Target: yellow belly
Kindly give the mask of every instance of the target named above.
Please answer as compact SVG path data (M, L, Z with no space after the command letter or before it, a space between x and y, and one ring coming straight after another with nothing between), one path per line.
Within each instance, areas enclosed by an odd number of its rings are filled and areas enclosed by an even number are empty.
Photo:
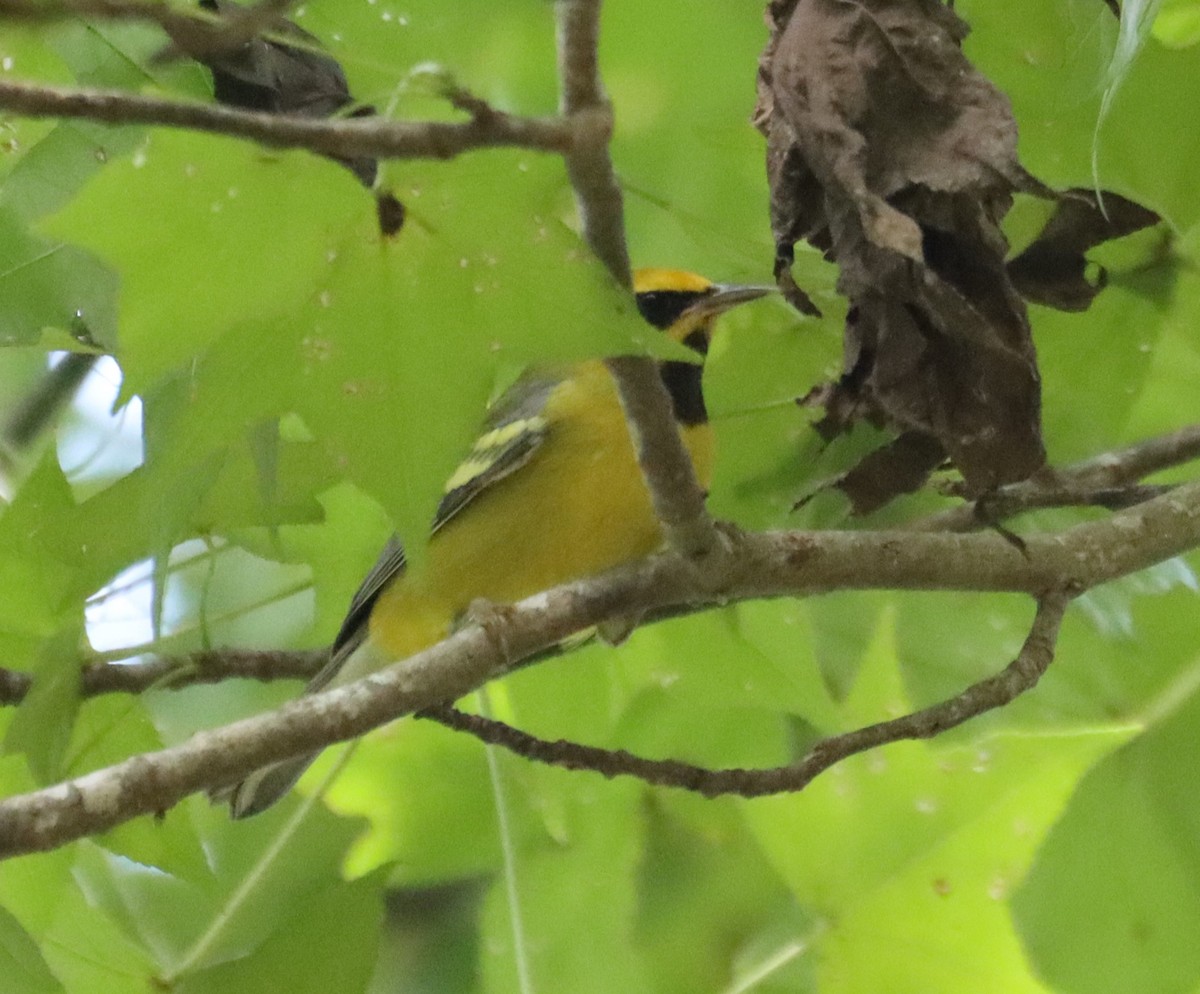
M419 576L398 578L380 597L370 618L370 639L393 659L401 659L441 640L475 598L500 603L514 602L548 587L602 571L653 552L662 541L611 378L601 363L590 363L552 392L544 412L552 428L529 463L480 494L431 538L426 566ZM680 430L702 485L708 486L713 459L711 430L704 425Z

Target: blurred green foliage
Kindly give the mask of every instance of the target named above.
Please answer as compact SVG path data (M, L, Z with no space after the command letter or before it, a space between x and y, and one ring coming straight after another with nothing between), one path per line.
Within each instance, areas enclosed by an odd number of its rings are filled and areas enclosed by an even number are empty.
M305 991L512 992L525 972L534 991L803 994L1200 993L1200 823L1189 775L1200 740L1200 628L1190 566L1182 561L1093 593L1068 616L1057 662L1033 694L936 742L895 746L842 764L796 797L716 801L495 757L495 777L480 743L418 721L367 738L320 802L311 797L338 760L328 756L278 810L236 826L200 798L59 851L0 863L0 992ZM77 646L119 649L152 638L167 652L212 645L319 646L332 636L347 598L393 526L417 548L442 482L468 442L486 401L526 363L653 348L655 344L580 245L561 163L531 152L477 152L450 163L389 162L384 177L409 210L398 239L380 242L369 197L329 161L186 132L0 118L0 413L29 388L80 317L118 360L125 422L142 420L140 466L115 463L104 412L70 414L60 437L4 469L11 502L0 517L0 636L4 665L36 673L39 691L0 714L0 793L7 795L149 750L287 698L295 687L227 685L79 702ZM1173 233L1106 249L1111 286L1083 316L1034 310L1051 459L1067 462L1196 420L1200 299L1199 3L1169 0L1096 130L1117 23L1100 0L962 0L970 54L1012 97L1026 166L1056 187L1100 184L1162 211ZM736 607L639 631L619 650L593 645L513 676L488 691L496 714L540 734L724 766L784 762L814 738L927 704L1004 665L1019 648L1031 611L1018 597L872 593ZM684 266L723 280L768 278L772 256L761 140L748 123L764 26L755 5L615 0L604 7L602 65L618 119L613 145L635 264ZM721 449L711 506L747 527L854 525L828 494L795 512L795 499L852 463L869 438L820 446L795 398L840 368L840 305L831 267L802 252L795 273L826 315L808 320L771 301L729 315L712 350L705 381ZM435 65L501 109L548 114L557 104L551 5L424 0L326 0L295 12L345 66L355 96L401 118L453 115L428 84ZM3 76L205 98L210 84L195 65L155 61L164 39L146 27L70 22L0 36ZM1064 512L1025 518L1020 527L1063 527L1080 516ZM936 504L922 494L887 515L911 515ZM508 883L495 792L508 814Z

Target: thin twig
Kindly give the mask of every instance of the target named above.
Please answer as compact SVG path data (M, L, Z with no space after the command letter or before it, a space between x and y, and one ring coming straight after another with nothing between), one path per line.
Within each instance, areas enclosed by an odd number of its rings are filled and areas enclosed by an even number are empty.
M1091 458L1068 468L1065 472L1082 484L1116 487L1139 480L1150 474L1200 458L1200 425L1188 425L1173 432L1149 438L1126 448Z
M202 11L187 10L158 0L0 0L0 19L33 23L45 23L77 17L101 20L126 21L137 21L157 24L165 28L173 27L183 20L212 20L211 16Z
M489 115L477 114L466 122L409 122L385 120L377 117L332 120L246 111L223 106L145 96L121 90L54 87L10 80L0 81L0 108L26 117L82 118L109 124L142 124L175 127L253 140L274 147L302 148L337 157L422 158L449 159L476 148L517 147L538 151L564 153L571 148L574 130L558 117L525 117L494 110Z
M612 128L612 109L601 84L598 61L600 0L560 0L556 3L558 60L560 83L560 113L574 122L578 133L573 149L567 157L568 174L575 192L585 239L616 280L625 287L631 287L631 269L625 237L622 193L613 169L609 151Z
M625 236L622 195L608 150L612 131L612 110L601 81L598 62L600 0L558 0L556 6L561 114L573 123L576 138L565 162L575 194L585 240L619 284L631 287L630 263ZM640 466L668 545L686 555L698 558L724 549L705 506L704 495L676 429L667 393L652 359L623 357L608 361L629 426Z
M171 37L174 46L156 58L160 62L179 53L194 58L217 55L239 48L261 33L271 38L271 29L279 26L283 17L293 5L293 0L262 0L245 7L230 4L222 13L156 0L0 0L0 19L40 24L79 17L90 20L127 21L157 24ZM298 38L287 38L287 44L304 46Z
M328 659L328 650L265 650L219 649L168 656L157 656L134 663L93 662L80 669L81 695L88 698L114 693L138 694L151 689L180 689L198 684L209 684L237 678L268 682L283 679L310 679ZM0 668L0 706L20 704L29 691L32 681L27 673Z
M267 682L283 679L310 679L328 659L328 650L258 650L223 649L198 651L177 656L157 657L133 664L95 663L82 669L82 691L85 698L111 693L139 693L152 687L173 689L198 684L215 683L234 678Z
M1200 425L1190 425L1169 433L1149 438L1119 450L1104 453L1056 471L1047 469L1030 480L1002 487L981 499L918 519L905 526L908 531L970 531L983 528L1031 510L1055 507L1096 506L1118 509L1161 495L1166 488L1154 486L1135 486L1136 482L1151 474L1200 458Z
M1066 593L1057 592L1041 597L1031 630L1018 656L1004 670L935 705L898 718L820 740L796 763L765 769L713 769L675 760L651 760L622 750L602 749L564 740L551 741L533 736L502 722L442 705L419 712L418 716L470 734L491 745L500 746L527 759L572 770L590 770L606 777L631 776L651 784L685 789L711 797L721 795L752 797L800 791L821 773L850 756L897 741L931 738L987 711L1004 706L1036 684L1053 659L1060 623L1071 598Z

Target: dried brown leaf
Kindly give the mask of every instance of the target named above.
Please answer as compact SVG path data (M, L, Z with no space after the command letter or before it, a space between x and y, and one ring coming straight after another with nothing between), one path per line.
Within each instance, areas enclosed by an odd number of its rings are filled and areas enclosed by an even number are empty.
M1040 384L1025 306L1005 271L1006 244L999 226L1016 190L1053 195L1023 169L1016 156L1017 130L1007 98L974 69L960 49L967 25L938 0L792 0L770 4L767 21L775 30L760 65L756 122L765 135L778 270L801 238L820 248L840 267L838 288L849 300L843 379L828 392L826 431L864 417L927 443L898 445L868 473L880 503L887 499L882 470L894 476L893 497L927 474L935 447L947 453L974 493L1027 477L1045 462L1040 426Z
M1158 223L1160 219L1157 214L1132 201L1111 192L1104 193L1101 200L1090 190L1073 190L1065 194L1044 229L1028 247L1008 264L1008 274L1026 300L1067 311L1085 311L1106 284L1107 275L1103 269L1099 269L1094 282L1088 279L1086 252L1101 243L1133 233Z

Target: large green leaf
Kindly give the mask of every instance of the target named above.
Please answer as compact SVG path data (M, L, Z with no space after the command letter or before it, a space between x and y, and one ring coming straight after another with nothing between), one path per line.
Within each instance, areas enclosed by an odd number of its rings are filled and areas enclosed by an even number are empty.
M490 795L482 747L472 738L439 728L431 723L407 720L373 734L357 747L355 757L328 792L329 804L335 811L367 819L370 828L357 839L349 855L348 870L355 875L373 870L382 865L393 865L398 884L414 886L430 885L438 881L457 880L494 871L499 864L495 814ZM313 780L322 775L320 766L313 772Z
M1102 755L1117 746L1129 733L1100 730L1071 736L994 736L958 748L904 742L849 760L819 778L801 794L748 802L745 818L798 900L813 909L825 923L815 946L822 994L863 994L884 989L897 994L937 994L968 989L985 992L1046 991L1030 971L1007 917L1006 901L1068 797L1076 778ZM846 704L846 719L856 726L909 709L893 658L892 639L884 626Z
M24 753L35 775L45 782L59 776L80 693L77 656L82 624L82 600L87 591L77 575L84 550L59 523L71 516L75 506L65 479L50 452L23 486L16 500L0 514L0 583L5 588L0 613L0 634L10 651L9 664L29 672L35 682L6 732L4 750Z
M373 972L381 920L380 880L368 878L353 882L341 882L290 903L281 926L251 956L186 975L173 988L184 994L254 994L269 990L285 990L294 994L322 994L334 990L348 994L365 991Z
M120 312L125 396L145 390L174 368L189 361L227 329L251 315L276 315L310 293L340 233L360 219L367 202L349 175L332 164L298 154L269 157L239 142L167 131L148 137L133 157L111 163L53 220L52 231L92 250L117 270L121 281ZM118 219L131 216L148 220L147 224L123 224Z
M547 769L535 770L533 796L513 787L524 779L510 774L511 762L500 757L501 785L511 806L523 806L530 799L545 813L547 800L553 805L551 831L535 830L512 851L516 911L502 877L496 878L483 911L482 990L497 993L519 990L517 956L524 958L530 983L537 989L600 992L649 989L646 968L636 948L636 877L645 833L639 813L641 791L635 783L618 784L574 777L566 771Z
M1172 716L1097 766L1081 783L1062 820L1049 835L1013 905L1017 924L1037 970L1065 994L1104 994L1134 990L1154 994L1193 991L1200 982L1200 951L1193 940L1200 916L1200 811L1189 761L1200 738L1200 695L1191 693ZM1194 660L1182 683L1194 686L1198 663Z
M0 991L4 994L58 994L64 990L40 954L37 943L21 927L15 918L0 906Z
M966 48L979 67L1010 96L1021 132L1020 150L1024 164L1038 177L1056 188L1092 187L1097 178L1101 189L1111 189L1157 210L1179 229L1189 229L1200 217L1200 196L1190 168L1200 152L1200 135L1180 126L1200 98L1200 78L1195 71L1195 51L1173 51L1151 38L1131 65L1113 100L1111 111L1097 133L1101 100L1116 39L1117 22L1105 4L1084 0L1025 0L999 5L973 0L957 7L973 28ZM1093 175L1093 156L1099 175Z

